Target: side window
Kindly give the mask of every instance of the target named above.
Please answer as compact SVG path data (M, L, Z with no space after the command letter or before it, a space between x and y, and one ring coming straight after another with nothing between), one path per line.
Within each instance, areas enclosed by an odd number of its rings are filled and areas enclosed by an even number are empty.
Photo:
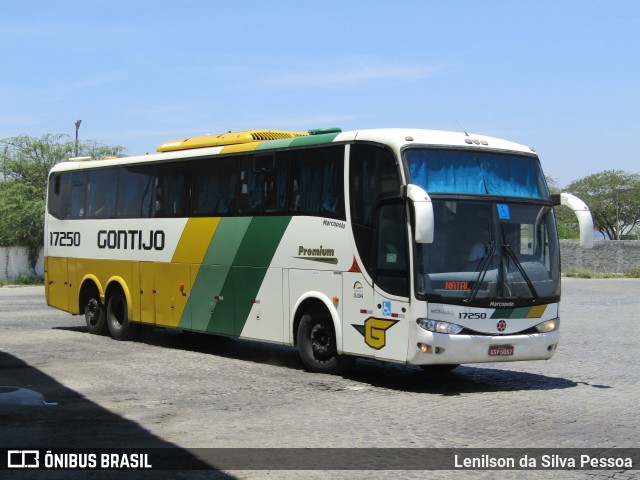
M47 205L49 214L59 219L62 218L62 190L64 174L52 174L49 179L48 190Z
M86 174L83 172L72 172L70 173L55 174L50 177L48 203L49 213L59 219L76 218L83 218L85 214Z
M361 258L368 273L373 275L374 245L374 210L378 201L388 195L398 194L400 189L400 178L394 155L390 151L383 147L365 144L353 144L350 149L349 185L350 193L350 212L355 241Z
M399 201L383 205L379 208L377 218L377 253L376 258L375 281L379 287L391 294L407 297L409 296L408 265L408 244L405 206L403 202Z
M223 157L218 156L196 162L194 178L193 215L212 216L227 216L235 214L236 207L238 164L238 157Z
M239 206L240 214L255 215L284 214L286 206L289 166L289 154L285 152L269 153L244 156L241 163L241 192Z
M380 199L388 195L399 194L400 188L400 180L398 168L393 153L385 148L377 146L364 144L355 144L350 147L350 198L352 222L371 227L373 226L373 212L376 204Z
M65 196L63 206L64 204L66 210L65 214L67 218L81 218L85 216L86 179L87 176L85 172L73 172L69 178L68 189Z
M86 210L82 216L86 216L90 218L111 218L115 217L116 211L118 171L119 170L111 168L102 168L93 170L88 173L88 185L86 195Z
M292 214L325 216L341 219L345 218L344 210L343 177L344 146L323 147L297 150L292 152L291 185L290 189L289 210Z
M191 195L192 163L181 162L176 164L161 165L156 168L156 180L155 197L154 216L159 217L182 217L190 215Z
M147 218L151 216L152 212L155 182L153 166L148 166L134 166L121 168L119 172L117 216L123 218Z

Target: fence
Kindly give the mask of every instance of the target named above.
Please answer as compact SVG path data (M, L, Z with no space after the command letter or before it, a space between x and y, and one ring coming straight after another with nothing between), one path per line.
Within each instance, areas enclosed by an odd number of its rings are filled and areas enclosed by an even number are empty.
M563 272L573 268L585 268L595 272L618 273L622 273L627 272L632 269L640 268L640 241L636 240L606 241L594 241L594 247L591 249L586 249L580 248L578 240L560 240L561 252L561 260Z

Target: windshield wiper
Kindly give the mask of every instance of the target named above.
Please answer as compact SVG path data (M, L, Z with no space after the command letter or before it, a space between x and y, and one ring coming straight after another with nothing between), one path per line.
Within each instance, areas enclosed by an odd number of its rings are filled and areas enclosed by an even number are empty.
M539 297L536 290L530 278L524 269L521 263L517 258L516 255L506 240L506 235L504 229L504 225L502 225L502 230L503 242L502 249L504 253L504 256L508 257L513 263L518 271L521 275L525 281L534 299L538 301ZM503 282L505 281L503 278Z
M492 258L497 246L497 241L490 241L481 260L478 267L478 276L475 281L473 286L466 298L464 300L465 303L468 303L474 300L487 273L492 260Z

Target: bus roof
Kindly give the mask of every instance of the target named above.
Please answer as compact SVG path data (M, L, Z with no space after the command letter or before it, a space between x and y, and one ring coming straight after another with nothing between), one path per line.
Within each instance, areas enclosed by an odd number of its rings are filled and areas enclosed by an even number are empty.
M408 145L484 149L533 154L535 150L520 144L484 135L448 131L402 128L387 128L358 130L343 132L337 128L329 128L304 132L273 130L252 130L174 140L162 144L158 149L159 153L99 160L92 160L84 158L71 159L55 166L55 171L118 165L125 163L135 163L158 162L183 158L194 158L214 155L290 148L339 142L375 142L387 145L397 152Z

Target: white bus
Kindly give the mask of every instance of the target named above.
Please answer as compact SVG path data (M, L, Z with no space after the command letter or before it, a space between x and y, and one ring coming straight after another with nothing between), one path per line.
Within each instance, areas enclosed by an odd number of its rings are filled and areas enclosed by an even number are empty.
M580 225L582 246L591 246L593 228L590 212L583 202L567 193L551 199L536 153L528 147L482 135L414 129L378 129L342 132L335 128L308 132L249 131L176 140L162 144L156 154L104 160L75 159L56 165L50 173L45 228L45 266L47 303L54 307L85 316L89 331L122 340L132 338L140 325L152 325L298 346L303 363L310 371L337 372L356 356L447 369L466 363L550 359L558 346L560 287L559 247L553 207L561 203L575 210Z

